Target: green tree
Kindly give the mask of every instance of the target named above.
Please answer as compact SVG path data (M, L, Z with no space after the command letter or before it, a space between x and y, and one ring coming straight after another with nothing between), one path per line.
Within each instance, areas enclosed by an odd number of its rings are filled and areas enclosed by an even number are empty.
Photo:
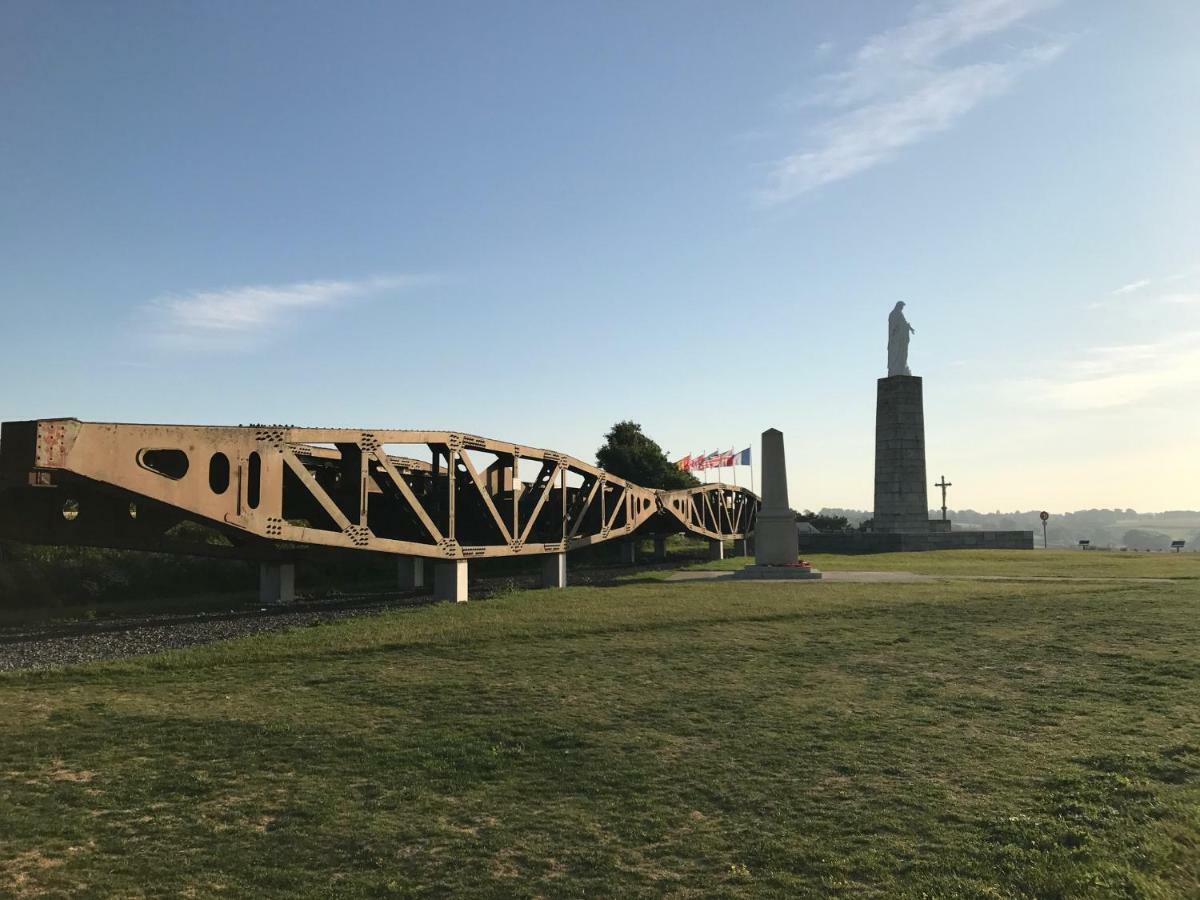
M803 513L797 516L797 521L809 523L820 532L841 532L849 529L849 522L848 517L814 512L806 509Z
M1134 550L1160 550L1169 548L1171 538L1167 534L1151 530L1141 529L1132 529L1125 532L1122 542L1128 548Z
M677 468L657 443L643 433L640 425L631 421L622 421L615 424L605 437L605 443L596 451L597 464L608 472L646 488L673 489L688 487L700 483L694 476Z

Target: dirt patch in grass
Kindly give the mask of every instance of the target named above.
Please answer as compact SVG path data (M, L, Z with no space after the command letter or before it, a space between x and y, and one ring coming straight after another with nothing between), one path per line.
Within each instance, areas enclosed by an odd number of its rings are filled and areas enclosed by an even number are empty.
M17 898L30 898L48 896L52 893L44 884L45 873L65 865L66 859L49 855L36 849L19 852L9 859L0 859L0 893ZM69 853L78 853L82 848L71 847Z

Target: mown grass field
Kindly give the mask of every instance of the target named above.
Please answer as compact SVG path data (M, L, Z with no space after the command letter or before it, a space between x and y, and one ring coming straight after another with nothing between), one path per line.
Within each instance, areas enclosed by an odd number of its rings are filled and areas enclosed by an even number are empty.
M953 550L920 552L864 554L802 554L814 567L823 571L899 571L938 576L979 576L1012 578L1147 578L1200 579L1200 554L1161 552L1052 550L1019 551L1006 550ZM735 570L744 566L748 560L734 557L718 561L705 561L692 564L689 568L709 570Z
M141 659L46 673L0 675L0 896L669 896L1200 897L1200 585L1187 579L1172 584L953 581L915 584L668 583L636 575L620 586L518 593L462 607L436 606ZM1140 555L1138 576L1143 564L1180 565L1168 557ZM922 553L922 566L960 566ZM882 568L858 556L843 568ZM964 556L961 565L1004 575Z

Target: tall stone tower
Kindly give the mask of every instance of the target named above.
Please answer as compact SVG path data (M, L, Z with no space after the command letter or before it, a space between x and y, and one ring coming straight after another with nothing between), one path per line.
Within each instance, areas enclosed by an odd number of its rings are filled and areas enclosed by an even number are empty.
M878 379L876 424L874 531L888 533L930 533L926 479L922 378L909 375L893 375Z

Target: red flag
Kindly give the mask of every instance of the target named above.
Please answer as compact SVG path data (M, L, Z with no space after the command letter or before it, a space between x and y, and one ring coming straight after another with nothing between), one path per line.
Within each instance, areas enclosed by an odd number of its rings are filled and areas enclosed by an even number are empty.
M690 454L689 454L675 463L678 468L683 471L689 471L692 466L692 462Z

